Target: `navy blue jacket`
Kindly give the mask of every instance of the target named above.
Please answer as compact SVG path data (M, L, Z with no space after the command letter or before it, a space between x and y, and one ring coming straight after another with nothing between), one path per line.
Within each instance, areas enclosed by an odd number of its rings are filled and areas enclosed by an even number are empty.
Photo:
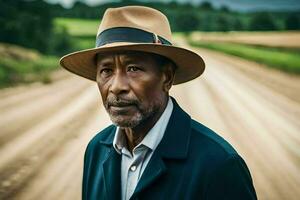
M157 148L154 152L131 198L137 200L188 200L192 199L207 200L253 200L257 199L250 173L244 161L231 145L213 131L200 123L195 121L185 112L181 109L173 98L174 108L165 133L163 138ZM121 182L120 177L121 157L114 149L112 145L116 127L111 125L96 135L89 143L86 150L84 160L83 186L82 195L82 200L121 200Z

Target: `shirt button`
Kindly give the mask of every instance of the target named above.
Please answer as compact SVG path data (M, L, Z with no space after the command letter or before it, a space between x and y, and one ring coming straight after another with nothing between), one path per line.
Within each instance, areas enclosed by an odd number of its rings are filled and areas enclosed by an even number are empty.
M134 165L133 164L130 168L130 170L134 172L135 171L137 167Z

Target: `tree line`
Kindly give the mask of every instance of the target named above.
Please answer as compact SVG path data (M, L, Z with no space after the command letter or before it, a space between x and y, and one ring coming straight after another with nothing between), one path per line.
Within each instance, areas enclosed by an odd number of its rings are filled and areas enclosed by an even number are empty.
M1 26L0 37L0 42L10 43L15 44L34 49L46 54L57 54L61 55L69 51L70 46L70 42L68 38L68 34L66 28L62 27L54 26L53 22L55 17L53 10L58 6L49 4L43 1L32 1L16 0L12 1L0 0L0 22ZM61 9L61 6L58 7Z

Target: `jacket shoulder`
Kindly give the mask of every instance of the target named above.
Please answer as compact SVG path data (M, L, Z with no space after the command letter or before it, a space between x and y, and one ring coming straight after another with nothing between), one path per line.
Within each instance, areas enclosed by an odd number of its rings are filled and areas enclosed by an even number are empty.
M203 172L201 178L203 181L203 199L234 199L253 200L257 200L257 198L251 175L248 166L244 160L232 146L222 137L215 132L199 122L192 120L191 124L193 139L198 142L194 143L202 147L197 149L198 153L197 155L202 154L199 164L202 164L203 168Z
M209 128L202 124L194 120L191 120L191 125L192 133L195 138L199 138L199 141L201 141L201 143L205 143L207 148L210 152L210 153L214 154L214 152L218 153L218 155L222 155L225 157L230 157L235 155L238 154L231 144L228 143L225 139L215 132Z

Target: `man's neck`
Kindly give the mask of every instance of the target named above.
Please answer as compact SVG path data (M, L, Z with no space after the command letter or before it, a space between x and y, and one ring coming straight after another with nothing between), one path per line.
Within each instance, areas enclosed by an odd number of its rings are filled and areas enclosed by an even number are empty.
M137 146L144 138L150 130L155 124L159 119L166 108L169 98L168 96L161 109L151 117L144 122L137 126L133 128L125 128L123 129L125 132L127 143L128 150L132 153L133 150L135 146Z

